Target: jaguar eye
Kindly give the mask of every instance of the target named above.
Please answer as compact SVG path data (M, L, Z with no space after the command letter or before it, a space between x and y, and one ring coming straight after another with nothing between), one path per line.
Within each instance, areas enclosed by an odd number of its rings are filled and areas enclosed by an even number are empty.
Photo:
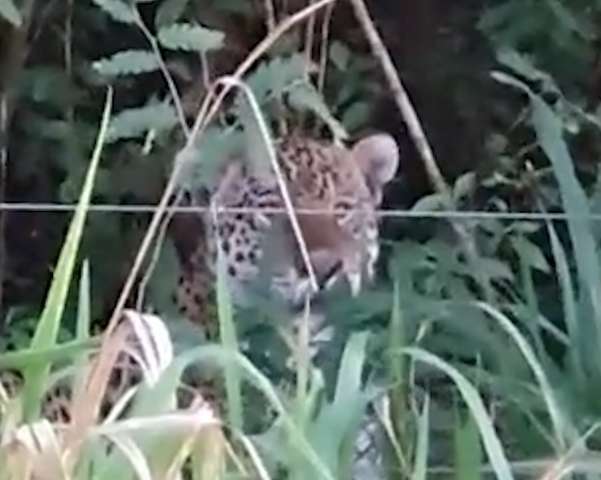
M353 207L352 203L348 201L344 200L340 200L335 203L335 210L338 211L347 211L352 209Z

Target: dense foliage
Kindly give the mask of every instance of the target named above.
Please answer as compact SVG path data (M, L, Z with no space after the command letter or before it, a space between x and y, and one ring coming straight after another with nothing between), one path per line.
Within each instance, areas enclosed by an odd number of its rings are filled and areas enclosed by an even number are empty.
M25 386L15 401L0 387L0 478L23 478L46 471L47 478L91 478L134 474L141 478L174 478L181 469L194 478L225 478L226 472L263 478L352 478L402 478L483 478L490 470L498 478L600 478L598 425L601 412L601 267L598 250L601 231L594 215L601 209L601 180L596 159L601 151L601 58L599 54L601 2L588 0L370 1L367 5L413 102L449 189L434 189L422 161L423 150L412 139L381 68L349 6L341 1L284 32L239 80L231 77L252 49L292 14L315 2L231 0L106 0L72 1L0 0L0 201L80 204L76 213L0 210L0 307L2 318L0 369L19 369ZM378 127L396 136L402 147L402 172L386 194L385 206L409 213L385 218L383 248L377 282L355 299L333 297L325 306L336 333L312 360L281 331L267 307L234 313L223 281L216 284L222 345L198 345L196 333L179 318L167 293L176 282L179 267L169 237L161 238L163 249L145 293L145 309L159 314L167 327L152 315L131 322L163 342L164 358L145 351L155 383L138 389L134 408L118 420L90 424L63 439L51 424L39 420L42 394L65 370L78 381L86 375L86 351L110 352L111 338L101 346L93 333L105 325L147 227L151 214L86 211L88 204L156 205L176 162L185 162L177 185L190 193L209 186L229 155L242 149L260 169L265 151L258 109L271 136L295 130L341 142ZM205 409L170 412L177 381L192 363L224 368L227 411L225 436ZM199 112L218 81L232 90L185 158L178 154L189 139ZM378 466L356 458L366 419L379 424ZM94 398L91 386L79 407Z

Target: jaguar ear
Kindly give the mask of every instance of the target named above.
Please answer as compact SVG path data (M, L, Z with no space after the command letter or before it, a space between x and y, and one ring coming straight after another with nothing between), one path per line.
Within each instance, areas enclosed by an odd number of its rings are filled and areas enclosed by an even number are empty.
M367 185L375 200L379 203L381 199L382 191L382 187L393 178L397 170L399 162L399 149L397 144L393 137L387 134L375 134L364 138L356 143L352 150L353 156L360 168L366 180Z

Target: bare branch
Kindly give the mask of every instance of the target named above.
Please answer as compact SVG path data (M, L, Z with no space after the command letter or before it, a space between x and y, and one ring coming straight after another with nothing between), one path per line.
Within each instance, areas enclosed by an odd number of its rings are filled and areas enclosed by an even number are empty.
M319 72L317 84L318 91L322 94L324 89L328 56L329 38L329 29L335 4L331 4L326 7L323 20L321 34L320 56L319 61Z
M272 33L276 25L276 21L275 12L272 0L264 0L265 15L266 19L266 24L268 33Z
M449 188L445 181L435 160L433 152L415 110L401 81L391 58L384 44L371 19L367 8L363 0L350 0L357 18L370 44L374 56L379 60L398 107L407 125L410 134L422 159L426 171L435 189L441 193L448 193Z
M111 341L111 334L117 326L122 312L147 253L160 226L163 216L176 189L183 162L176 159L174 167L150 224L139 248L133 265L122 289L104 334L102 347L93 367L88 383L97 386L99 395L102 396L107 386L111 365L113 360L109 346ZM244 61L240 64L231 77L239 80L279 37L292 27L319 9L336 0L320 0L314 4L294 14L282 22L251 51ZM180 160L191 150L197 137L206 127L218 111L225 97L232 87L231 83L224 85L218 95L215 94L215 87L211 89L206 96L198 114L194 125L187 139L186 146L179 152ZM75 430L82 425L72 425Z

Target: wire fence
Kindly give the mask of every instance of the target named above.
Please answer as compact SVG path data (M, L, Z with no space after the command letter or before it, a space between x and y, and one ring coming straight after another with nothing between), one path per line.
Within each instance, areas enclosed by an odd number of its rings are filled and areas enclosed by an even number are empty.
M597 213L585 215L571 215L561 212L509 212L466 210L427 210L377 209L375 215L384 218L429 219L482 219L536 221L553 220L566 221L572 219L577 219L591 221L601 221L601 213ZM66 213L73 212L77 208L77 204L45 203L8 202L0 202L0 211L11 212L58 212ZM157 209L157 205L147 204L131 204L127 205L107 204L94 204L89 206L89 212L131 214L154 213ZM282 208L240 208L218 207L217 212L237 213L246 214L252 213L275 214L286 214L286 210ZM205 213L210 212L210 206L169 206L165 211L171 213ZM306 215L341 214L348 213L349 209L298 209L295 213Z

